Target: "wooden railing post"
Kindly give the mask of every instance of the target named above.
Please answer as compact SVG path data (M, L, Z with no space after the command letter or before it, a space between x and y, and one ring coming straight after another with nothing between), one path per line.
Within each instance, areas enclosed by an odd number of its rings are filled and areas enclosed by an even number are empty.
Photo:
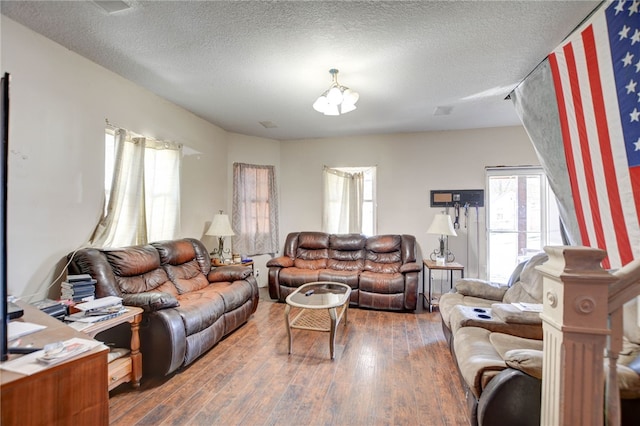
M545 426L566 425L603 425L604 385L603 357L608 334L608 286L617 279L601 268L600 263L606 255L605 251L593 248L560 246L545 248L550 260L537 268L543 275L543 348L544 352L543 367L541 424Z

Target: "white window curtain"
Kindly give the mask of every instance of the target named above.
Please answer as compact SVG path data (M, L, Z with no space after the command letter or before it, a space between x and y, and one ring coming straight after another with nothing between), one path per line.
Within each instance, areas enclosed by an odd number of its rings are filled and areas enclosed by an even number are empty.
M105 167L107 173L112 172L110 181L105 182L105 197L106 207L90 240L92 246L107 247L117 247L142 244L152 241L175 238L179 234L180 212L180 177L181 145L170 142L161 142L131 134L123 129L115 129L113 140L114 156L107 156Z
M278 235L278 225L279 221L278 212L277 191L274 166L233 163L233 192L232 225L233 229L236 234L233 238L234 252L246 255L271 254L279 252Z
M322 228L324 232L341 234L348 233L362 233L362 223L364 179L364 172L349 173L337 169L333 169L325 166L323 169L324 197L323 208L323 221Z

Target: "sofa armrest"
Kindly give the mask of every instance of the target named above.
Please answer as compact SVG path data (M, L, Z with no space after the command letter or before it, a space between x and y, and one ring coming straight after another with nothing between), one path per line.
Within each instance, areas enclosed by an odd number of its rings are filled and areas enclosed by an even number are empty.
M268 267L281 267L285 268L288 267L292 267L294 264L294 259L287 256L281 256L272 259L267 262L266 265Z
M507 368L494 377L488 384L478 401L477 412L477 423L486 426L501 426L507 424L530 425L540 425L542 381L515 369Z
M401 273L416 272L420 272L421 270L421 266L416 262L410 262L402 265L401 264L400 271Z
M207 278L210 283L217 282L231 282L245 279L252 274L252 270L249 266L245 267L233 266L226 265L228 266L215 267L217 268L211 270L208 275Z
M505 363L510 367L521 371L535 378L542 380L543 351L531 349L514 349L506 352L505 355Z
M466 296L476 297L489 300L502 301L508 287L482 280L469 278L464 278L457 281L455 285L456 291Z
M153 312L167 308L171 308L179 306L178 300L172 294L161 292L146 292L148 293L124 294L122 297L124 305L140 307L147 312Z

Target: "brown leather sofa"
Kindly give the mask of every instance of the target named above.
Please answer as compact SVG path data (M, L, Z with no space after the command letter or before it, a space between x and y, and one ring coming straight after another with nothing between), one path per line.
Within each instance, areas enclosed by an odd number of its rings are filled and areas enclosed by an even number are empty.
M369 308L389 310L411 311L416 309L417 303L420 266L416 261L416 246L415 237L410 235L383 235L368 237L358 234L331 234L319 232L294 232L287 236L282 256L270 260L267 264L269 271L268 283L271 298L282 302L297 288L306 283L317 281L330 281L343 283L352 287L350 305Z
M141 350L143 357L143 370L145 374L166 375L188 365L211 348L224 337L245 323L258 307L258 286L250 268L228 266L211 269L211 262L207 250L199 240L187 238L178 240L157 242L148 245L102 249L90 248L79 250L73 257L68 269L71 274L89 274L97 280L96 297L115 296L122 297L124 305L137 306L144 309L143 320L140 329Z

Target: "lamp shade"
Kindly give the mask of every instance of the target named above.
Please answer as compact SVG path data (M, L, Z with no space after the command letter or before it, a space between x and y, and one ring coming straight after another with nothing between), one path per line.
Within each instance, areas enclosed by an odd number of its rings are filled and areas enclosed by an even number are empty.
M220 210L220 213L215 215L208 230L205 235L222 237L227 236L231 236L235 235L230 225L228 215L224 214Z
M438 214L434 217L433 221L427 231L428 234L448 235L457 236L456 232L453 226L452 220L448 214Z

